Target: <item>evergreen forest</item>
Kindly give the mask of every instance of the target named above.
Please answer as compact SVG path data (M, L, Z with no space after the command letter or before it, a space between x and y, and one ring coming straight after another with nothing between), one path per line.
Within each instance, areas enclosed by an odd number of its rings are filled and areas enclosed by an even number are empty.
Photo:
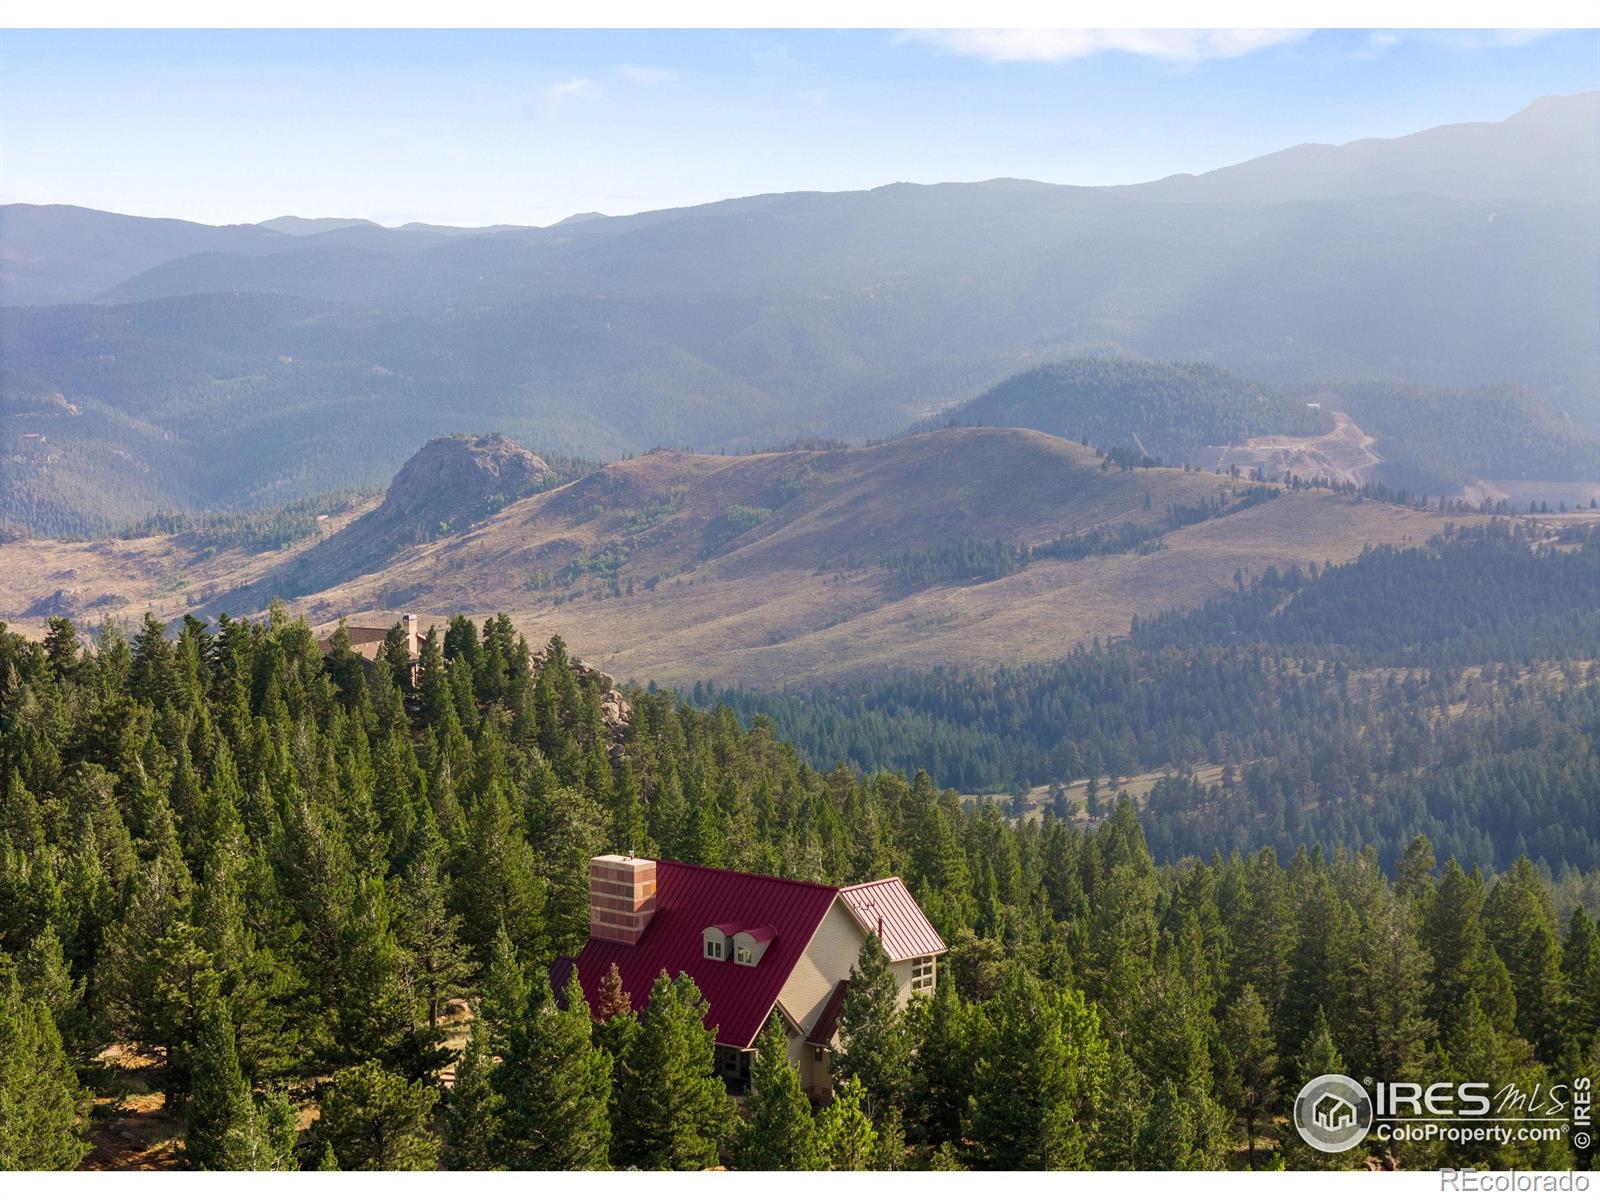
M1489 1078L1527 1091L1600 1072L1600 942L1589 905L1531 858L1440 852L1419 818L1393 817L1406 842L1397 856L1296 823L1302 845L1178 852L1166 799L1020 817L936 787L928 771L814 769L768 719L630 687L620 714L603 677L575 662L555 637L536 656L506 616L428 630L414 683L398 626L375 664L359 660L341 628L325 655L306 625L277 605L264 622L186 620L175 638L152 617L130 635L108 622L89 639L60 617L41 641L0 630L0 1167L26 1170L121 1164L105 1136L126 1098L126 1063L138 1060L169 1138L146 1162L199 1169L1107 1169L1296 1168L1572 1165L1567 1142L1459 1147L1417 1141L1326 1156L1302 1145L1284 1121L1301 1082L1330 1070L1383 1078ZM900 874L949 945L935 992L900 1011L884 951L869 937L841 1015L835 1099L815 1112L769 1023L748 1095L734 1099L715 1076L705 1003L689 974L657 979L639 1015L614 978L592 1011L579 990L552 987L551 962L586 939L588 858L621 846L689 862L836 883ZM1586 682L1564 733L1593 727L1594 682ZM1245 665L1223 653L1206 679L1227 685ZM1258 665L1253 687L1285 682L1289 668ZM1310 707L1329 666L1301 670ZM1138 711L1109 686L1110 712Z

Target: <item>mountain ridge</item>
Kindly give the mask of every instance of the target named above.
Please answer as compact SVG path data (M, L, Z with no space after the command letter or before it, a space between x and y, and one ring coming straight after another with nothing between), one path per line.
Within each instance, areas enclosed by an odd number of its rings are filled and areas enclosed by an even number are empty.
M52 253L89 271L51 285L97 303L7 308L0 326L0 448L15 466L0 483L0 518L40 531L96 534L163 510L271 505L339 488L381 485L424 438L484 427L558 453L610 459L666 444L725 451L813 438L859 440L891 436L1038 364L1076 357L1202 362L1278 390L1364 379L1397 388L1526 388L1588 428L1600 428L1600 242L1591 204L1388 195L1293 203L1165 201L1122 191L1000 179L978 184L892 184L865 192L767 194L663 211L484 233L352 225L293 236L254 226L208 231L202 250L148 263L171 248L168 225L153 240L120 218L88 213L96 239L43 238L18 261L18 237L43 209L0 211L0 292L41 285ZM1561 103L1519 117L1567 129ZM1600 161L1586 130L1572 154ZM1490 155L1476 167L1487 176L1503 165Z

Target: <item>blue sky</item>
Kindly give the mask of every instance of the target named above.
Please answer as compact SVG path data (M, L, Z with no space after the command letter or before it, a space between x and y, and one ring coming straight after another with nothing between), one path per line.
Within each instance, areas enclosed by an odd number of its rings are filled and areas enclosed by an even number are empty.
M1229 164L1296 143L1398 135L1445 122L1502 119L1538 96L1600 88L1600 33L1324 32L1311 34L1026 32L918 34L857 30L784 32L96 31L0 33L0 200L61 203L222 223L293 213L458 223L547 223L576 211L631 212L762 192L1017 176L1079 185L1130 182Z

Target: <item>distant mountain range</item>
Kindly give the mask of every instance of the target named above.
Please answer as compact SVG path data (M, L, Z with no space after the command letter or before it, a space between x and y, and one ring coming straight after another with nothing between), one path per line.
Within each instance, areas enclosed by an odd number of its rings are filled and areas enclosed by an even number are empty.
M337 487L380 484L422 439L463 428L495 428L542 450L610 458L662 445L741 449L812 437L886 436L970 400L1007 377L1048 362L1084 357L1205 362L1297 399L1305 386L1366 380L1403 390L1517 387L1589 428L1600 427L1600 93L1542 100L1501 124L1449 126L1405 138L1290 150L1212 173L1123 188L1076 188L1013 180L760 196L618 218L585 213L548 228L383 227L355 219L277 218L261 225L214 227L45 205L0 208L0 433L0 519L54 532L95 532L156 509L269 504Z
M1541 99L1504 121L1452 124L1393 139L1365 139L1341 145L1305 144L1200 175L1178 175L1125 189L1144 198L1188 202L1315 203L1423 194L1466 200L1554 202L1600 205L1600 91Z

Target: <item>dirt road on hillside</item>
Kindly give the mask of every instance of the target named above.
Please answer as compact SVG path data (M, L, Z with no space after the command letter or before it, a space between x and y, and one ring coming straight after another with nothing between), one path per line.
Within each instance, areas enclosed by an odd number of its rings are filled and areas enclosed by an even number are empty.
M1344 412L1334 412L1335 426L1329 433L1310 437L1276 435L1259 437L1221 447L1205 447L1200 451L1198 465L1205 469L1224 472L1235 465L1245 473L1259 467L1268 478L1278 478L1287 473L1306 478L1326 478L1334 481L1360 484L1369 481L1372 470L1384 460L1372 448L1375 439L1367 434Z

